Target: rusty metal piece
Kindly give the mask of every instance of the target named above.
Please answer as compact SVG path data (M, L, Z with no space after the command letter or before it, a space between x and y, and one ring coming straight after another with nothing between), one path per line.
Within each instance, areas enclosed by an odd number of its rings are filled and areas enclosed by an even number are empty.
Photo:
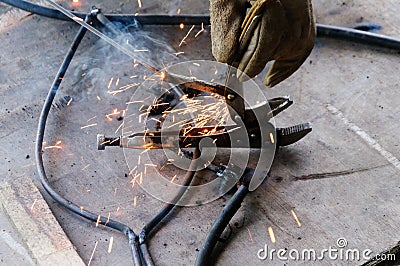
M225 86L199 80L193 78L179 77L187 81L178 85L188 91L201 92L211 94L216 94L225 97L227 104L233 108L231 115L232 119L236 121L236 116L244 122L249 141L249 145L239 146L235 142L235 147L246 148L262 148L261 142L262 136L274 135L275 128L268 121L292 105L293 101L290 96L285 96L274 98L256 105L249 109L245 109L244 100L240 94L242 94L242 87L237 78L232 76L229 82L229 86ZM201 140L205 138L210 138L214 147L227 148L232 147L232 141L229 133L241 128L237 126L207 126L203 127L192 127L188 132L183 129L179 131L161 132L162 131L147 132L139 132L129 136L123 136L115 138L98 135L97 140L97 145L99 150L104 150L106 146L119 146L123 148L144 149L157 149L178 147L181 148L189 148L198 147ZM273 145L276 142L278 146L286 146L295 143L312 131L311 124L307 123L289 127L276 129L276 141L272 137L270 141ZM265 121L262 121L267 125L262 132L259 120L260 113ZM156 102L158 103L163 102L165 97L161 96ZM159 114L159 110L154 110L153 114ZM235 90L230 89L230 86L234 86ZM168 94L174 94L172 89ZM167 108L173 108L172 103ZM170 98L177 98L170 95Z
M180 132L167 132L163 133L159 132L136 133L130 136L112 137L106 137L102 134L98 134L97 141L98 150L103 150L108 146L118 146L122 148L143 149L158 149L178 147L181 148L192 148L197 147L202 139L209 138L212 140L212 144L219 148L232 148L231 141L229 133L233 130L237 130L239 127L232 126L218 127L218 131L213 127L192 128L190 135L184 134L182 129ZM313 130L310 123L305 123L289 127L276 129L277 145L281 147L290 145L300 140ZM260 138L258 134L262 134L259 131L251 130L249 132L249 146L245 145L241 146L239 142L234 146L241 148L261 148ZM274 129L271 123L270 126L271 132L263 132L268 135L273 132ZM202 132L214 132L208 135ZM207 148L207 142L202 145Z

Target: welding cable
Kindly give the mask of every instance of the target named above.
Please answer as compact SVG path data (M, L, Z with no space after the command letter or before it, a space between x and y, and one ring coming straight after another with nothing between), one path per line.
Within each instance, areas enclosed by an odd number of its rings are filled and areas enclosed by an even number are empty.
M205 240L202 245L198 254L195 265L198 266L207 266L211 265L212 252L214 249L221 235L228 224L232 218L241 206L242 202L249 191L245 185L241 185L229 201L215 221L208 233Z
M191 185L193 179L196 172L197 159L200 157L200 151L197 146L194 151L192 160L187 171L185 175L183 184L181 188L170 203L166 204L156 216L149 222L144 226L139 236L139 242L141 249L142 257L145 262L145 266L146 265L150 266L155 264L152 261L151 257L146 245L146 241L148 237L151 233L162 221L177 205Z
M317 37L329 37L337 39L369 45L382 47L391 49L400 50L400 38L397 38L370 32L363 30L359 30L352 28L327 25L317 23ZM107 14L106 16L110 21L124 23L131 23L133 19L144 25L181 25L179 24L200 25L210 25L210 17L207 15L144 15L122 14ZM2 2L26 11L39 15L60 20L71 21L68 17L56 9L50 8L22 0L0 0ZM78 12L72 12L76 17L84 18L86 14ZM363 28L369 30L373 30L376 28L367 26Z
M57 92L70 63L80 43L86 32L85 28L81 27L73 41L63 62L55 78L47 96L42 110L40 115L37 134L35 150L36 162L40 180L44 188L51 197L58 203L72 212L93 222L99 223L123 233L127 236L135 265L139 266L141 264L138 241L137 240L138 238L131 228L124 224L113 220L107 217L99 216L91 212L87 211L63 197L54 190L50 184L45 171L43 160L43 143L47 119L54 99ZM90 20L90 14L86 20Z
M133 19L137 19L141 24L146 25L178 25L182 23L187 24L196 24L194 25L209 24L209 16L199 15L144 15L122 14L107 14L106 16L110 21L130 24ZM2 2L15 7L31 13L50 18L67 21L72 21L61 12L55 9L43 6L23 0L0 0ZM72 12L76 17L84 18L86 14L79 12Z

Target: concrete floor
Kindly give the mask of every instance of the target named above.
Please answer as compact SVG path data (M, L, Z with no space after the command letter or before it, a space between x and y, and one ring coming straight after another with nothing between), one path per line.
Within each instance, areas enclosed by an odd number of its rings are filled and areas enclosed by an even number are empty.
M34 263L29 254L27 250L24 246L23 241L20 239L16 229L13 226L9 219L8 215L4 212L3 208L0 208L0 226L1 230L0 235L0 264L5 265L19 266L19 265L23 266L34 265Z
M363 262L330 260L307 262L259 261L256 252L267 244L270 248L311 249L321 250L335 245L338 238L344 237L348 242L348 248L369 249L375 254L400 241L400 178L399 122L400 106L398 66L400 62L399 51L385 49L321 38L310 57L296 74L272 90L265 90L268 97L291 94L296 104L276 118L277 125L285 126L308 121L313 122L313 132L304 140L279 152L271 171L271 177L247 197L243 207L231 223L231 234L219 247L218 265L283 265L357 265ZM97 132L113 135L121 123L113 117L110 122L105 116L115 109L122 110L131 97L132 90L112 96L106 92L110 77L121 77L121 84L139 81L146 71L132 68L130 60L89 33L74 59L56 100L46 133L47 146L61 140L62 149L49 149L45 151L45 163L52 184L59 193L92 211L127 223L137 232L164 205L137 187L130 186L131 179L122 150L112 149L101 152L96 150L95 140ZM117 232L95 226L67 212L46 195L38 181L33 156L34 141L38 116L49 86L78 27L73 23L32 16L1 4L0 41L2 48L0 54L0 124L2 143L0 149L2 154L1 169L5 182L11 182L22 176L32 179L47 201L52 211L86 264L90 261L94 265L125 265L131 260L126 238ZM225 203L224 198L205 205L179 209L150 241L150 250L157 265L192 265L206 233ZM382 26L380 33L400 37L399 2L392 0L382 3L374 1L322 1L314 2L318 22L344 26L351 26L361 22L372 22ZM177 46L191 26L187 25L183 30L173 27L146 27L152 36L169 44L173 50L185 52L185 56L173 60L194 59L212 59L207 28L198 38L190 37L183 47ZM207 13L208 1L142 1L145 13L175 13L179 7L182 13ZM20 265L30 263L17 233L4 217L0 220L1 230L13 239L16 249L8 249L0 259ZM97 5L115 13L138 11L137 2L98 1ZM275 231L276 243L271 243L268 231L269 226ZM154 59L168 63L171 57L161 58L157 52ZM291 213L293 209L302 223L299 227ZM73 97L72 105L66 106L64 96ZM174 168L168 168L167 174L182 174ZM3 235L1 246L10 246ZM113 241L112 252L108 252L111 237ZM85 11L89 3L84 6L74 8ZM137 43L138 48L149 45ZM256 81L261 84L261 75ZM193 34L201 29L196 27ZM128 79L137 74L138 78Z

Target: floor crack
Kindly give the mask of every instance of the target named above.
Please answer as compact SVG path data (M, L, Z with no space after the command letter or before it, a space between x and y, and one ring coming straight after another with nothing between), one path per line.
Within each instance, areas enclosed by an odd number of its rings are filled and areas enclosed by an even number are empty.
M391 165L389 164L385 164L377 166L365 168L359 168L346 170L333 172L319 173L312 174L299 176L293 176L291 177L295 180L293 181L305 181L312 180L329 178L342 176L347 175L349 175L355 173L363 172L372 170L385 167Z

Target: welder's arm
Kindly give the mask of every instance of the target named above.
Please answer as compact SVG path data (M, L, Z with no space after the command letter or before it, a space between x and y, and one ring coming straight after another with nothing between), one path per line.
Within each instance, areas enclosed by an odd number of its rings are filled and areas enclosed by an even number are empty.
M234 66L252 78L261 72L269 61L275 60L264 81L266 86L271 87L286 79L296 71L310 54L314 45L316 34L315 23L312 10L311 0L260 0L254 1L238 0L210 0L212 52L217 60Z

